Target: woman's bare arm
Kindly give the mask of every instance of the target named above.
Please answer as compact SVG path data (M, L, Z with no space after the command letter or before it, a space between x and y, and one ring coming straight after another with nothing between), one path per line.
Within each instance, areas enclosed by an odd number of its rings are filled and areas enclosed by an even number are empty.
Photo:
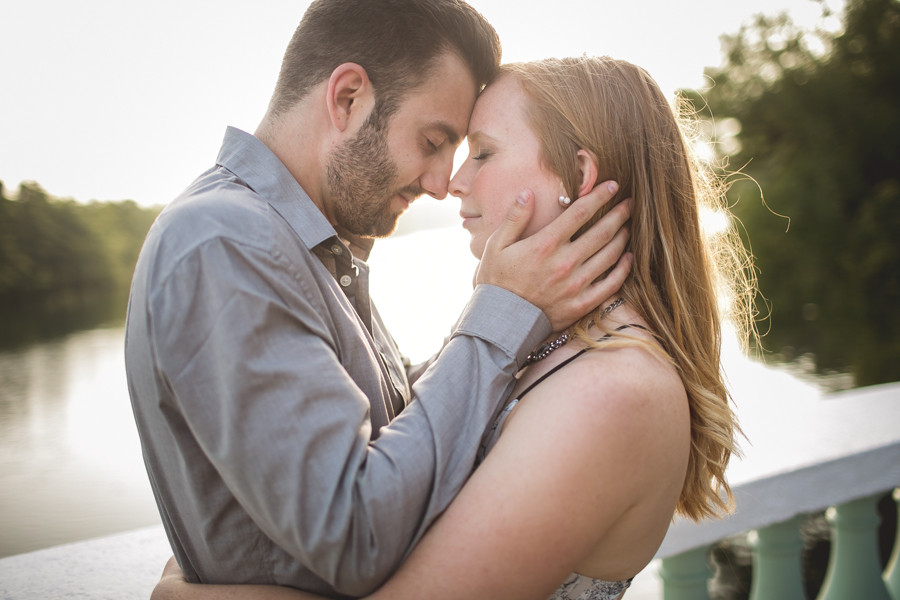
M548 597L588 554L621 516L668 481L669 489L681 490L689 445L688 407L682 384L672 368L643 349L623 348L615 350L590 352L544 382L523 401L495 447L442 517L435 523L398 572L371 598L396 600L423 598L446 600L479 598L543 600ZM663 530L672 515L663 515Z

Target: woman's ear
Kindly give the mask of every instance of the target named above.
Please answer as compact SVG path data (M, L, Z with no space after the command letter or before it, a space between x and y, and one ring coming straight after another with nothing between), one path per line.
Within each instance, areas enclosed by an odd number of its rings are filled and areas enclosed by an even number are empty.
M373 104L374 98L373 91L367 73L363 67L355 63L344 63L335 68L328 81L326 96L326 105L331 124L340 131L344 132L353 120L365 118L368 114L367 106Z
M577 162L581 177L578 189L578 197L582 197L591 191L596 185L598 176L597 161L596 157L588 150L582 149L577 152Z

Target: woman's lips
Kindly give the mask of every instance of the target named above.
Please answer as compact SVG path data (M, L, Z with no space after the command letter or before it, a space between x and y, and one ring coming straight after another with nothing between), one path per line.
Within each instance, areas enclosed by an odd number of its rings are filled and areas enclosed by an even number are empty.
M462 223L462 227L466 229L474 222L482 216L480 215L472 214L460 212L460 216L463 220Z

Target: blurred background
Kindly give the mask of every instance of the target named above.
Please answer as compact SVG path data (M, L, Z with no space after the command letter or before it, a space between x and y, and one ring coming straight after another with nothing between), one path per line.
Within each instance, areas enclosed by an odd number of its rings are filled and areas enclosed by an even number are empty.
M145 474L125 383L122 343L128 284L144 235L161 208L213 162L227 124L252 132L265 110L286 45L308 3L265 0L253 4L231 1L128 3L94 0L75 3L50 0L7 5L0 43L0 181L0 264L0 557L158 523L159 519ZM499 31L506 62L586 53L626 59L646 68L669 96L688 99L698 116L696 148L727 179L734 222L754 254L759 282L758 319L761 341L749 361L730 340L724 366L732 381L779 388L787 384L834 390L900 380L900 4L897 0L595 1L470 0ZM475 266L453 197L439 203L424 197L412 206L394 237L378 242L372 254L372 295L403 351L421 361L437 349L468 298ZM744 550L737 548L723 560L740 566ZM827 542L827 526L809 533Z

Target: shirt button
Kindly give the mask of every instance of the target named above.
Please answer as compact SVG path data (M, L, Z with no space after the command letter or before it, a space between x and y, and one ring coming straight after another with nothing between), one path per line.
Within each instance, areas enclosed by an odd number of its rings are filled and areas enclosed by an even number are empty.
M340 278L340 284L344 287L346 287L350 285L352 281L351 277L349 275L345 275Z
M331 248L332 253L336 255L340 255L343 253L343 249L340 245L336 244L334 244Z

